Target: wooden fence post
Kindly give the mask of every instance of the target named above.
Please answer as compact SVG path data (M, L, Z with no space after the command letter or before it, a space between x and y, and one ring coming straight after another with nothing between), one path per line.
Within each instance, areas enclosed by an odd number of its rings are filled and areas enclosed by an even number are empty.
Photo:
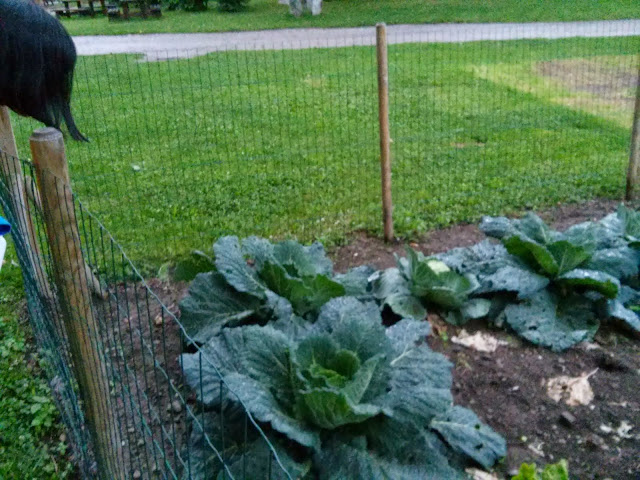
M25 178L19 157L8 108L0 105L0 150L5 155L0 156L0 167L7 182L16 211L20 225L15 225L24 235L23 240L26 244L26 253L34 276L40 290L47 299L51 300L53 295L49 287L49 283L42 258L31 211L31 207L28 200L28 189L32 180Z
M394 232L392 211L393 209L391 187L390 131L389 122L389 92L388 67L386 24L380 22L376 27L377 64L378 70L379 127L380 135L380 153L383 221L384 231L384 238L386 242L391 242L394 238Z
M35 131L29 140L41 197L45 224L53 261L55 277L66 330L69 341L74 370L83 402L86 419L92 438L101 479L124 479L120 461L121 443L117 416L109 406L111 402L107 370L99 346L100 330L93 311L89 282L82 253L62 133L54 128L44 128Z
M638 194L637 190L638 186L640 170L640 55L638 58L638 70L635 102L631 140L629 163L627 177L626 193L625 197L628 201L637 199Z

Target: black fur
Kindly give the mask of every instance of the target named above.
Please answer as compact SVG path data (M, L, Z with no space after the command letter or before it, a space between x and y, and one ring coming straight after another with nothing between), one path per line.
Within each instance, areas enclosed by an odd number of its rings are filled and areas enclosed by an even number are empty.
M74 70L77 56L75 47L71 38L59 21L30 0L0 0L0 105L4 105L21 115L31 117L51 127L59 128L63 120L66 125L72 138L79 141L88 141L77 128L71 112L70 105Z

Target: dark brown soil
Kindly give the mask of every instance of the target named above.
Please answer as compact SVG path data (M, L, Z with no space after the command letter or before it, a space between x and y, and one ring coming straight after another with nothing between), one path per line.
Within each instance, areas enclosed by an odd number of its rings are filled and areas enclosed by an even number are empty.
M448 340L458 333L459 329L432 319L440 335L431 336L429 342L433 349L446 355L454 364L454 397L456 402L472 409L488 424L507 439L508 457L504 465L498 469L502 473L512 473L523 462L542 465L564 459L569 461L571 478L583 480L591 479L634 480L640 479L640 375L640 343L605 328L596 338L593 351L580 346L559 354L522 343L504 331L490 331L492 335L511 343L491 354L483 353L457 345ZM592 405L571 407L562 402L557 403L546 395L546 383L549 379L563 375L574 377L599 369L589 380L594 393ZM617 429L623 421L631 425L633 438L625 439L603 431L602 426ZM489 331L485 324L466 329Z
M640 352L640 342L605 328L597 335L593 351L578 347L560 354L525 344L503 331L489 331L493 336L509 341L509 346L500 348L493 354L482 353L454 344L450 340L460 329L444 323L436 317L430 317L435 333L429 340L430 346L450 358L454 365L454 395L456 402L472 409L484 420L507 439L509 451L507 462L497 470L504 476L525 461L541 465L564 458L570 462L571 479L640 480ZM337 271L344 271L356 265L371 264L378 268L395 266L394 253L403 254L404 244L387 245L380 239L359 233L351 243L331 252ZM590 406L570 407L563 403L557 403L547 396L544 384L548 379L561 375L577 376L597 369L590 381L596 397ZM618 201L596 200L579 204L558 206L538 214L555 228L561 230L580 222L599 219L615 210ZM473 245L485 237L474 224L461 224L429 233L411 246L429 255L457 247ZM633 426L631 439L624 439L602 431L601 426L616 428L624 421ZM470 331L491 329L485 324L465 327ZM568 413L575 418L573 422L564 421L561 416Z
M177 313L177 303L184 294L185 285L181 283L171 284L157 280L147 282L157 300L143 284L118 284L112 289L109 299L96 305L99 317L106 320L105 342L109 350L111 363L110 373L117 381L113 382L112 400L118 413L122 443L122 460L127 478L178 478L180 474L186 428L186 411L185 400L192 401L184 396L179 356L182 351L182 339L178 324L162 306L166 305L171 313Z
M386 244L381 238L371 236L361 232L355 235L349 243L330 252L336 271L343 272L352 267L364 264L369 264L378 268L388 268L395 265L394 253L404 255L405 243ZM415 242L410 243L411 247L419 250L426 254L432 254L444 252L456 247L464 247L474 245L485 238L484 234L480 231L477 224L459 224L430 232ZM614 211L619 202L616 200L599 199L579 204L562 205L537 213L548 223L558 230L562 230L574 224L590 220L597 220Z

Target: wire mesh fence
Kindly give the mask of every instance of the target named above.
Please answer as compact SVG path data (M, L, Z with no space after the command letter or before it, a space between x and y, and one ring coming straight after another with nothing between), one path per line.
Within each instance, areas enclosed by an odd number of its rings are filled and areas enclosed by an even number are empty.
M185 367L180 353L200 351L180 323L177 304L186 288L149 279L147 268L210 246L222 234L342 241L354 230L381 232L376 50L367 36L297 43L228 45L215 49L81 57L76 73L74 101L77 122L92 143L67 145L73 196L65 179L2 152L0 205L14 227L13 238L23 272L30 318L47 362L47 374L67 428L81 475L89 477L97 472L102 453L95 446L96 430L103 432L113 455L112 478L245 478L248 464L262 461L268 478L292 478L270 432L235 400L206 351ZM640 33L603 29L595 38L531 39L529 29L507 27L478 33L395 33L389 36L389 69L395 230L402 237L454 222L599 196L622 197L640 50ZM78 256L51 234L51 215L44 212L54 204L64 206L55 211L76 228ZM80 321L94 369L82 380L69 317ZM68 285L89 309L79 308L61 288L60 260L66 257L79 267L66 271ZM25 148L35 123L14 117L19 147ZM108 392L98 405L88 405L85 381ZM185 374L200 377L200 393L185 387ZM37 195L48 178L56 194L48 200ZM205 385L212 400L207 408L196 407L196 393L203 397ZM202 375L218 378L214 384L202 382Z
M327 48L314 54L309 66L306 50L226 52L191 59L140 63L135 56L113 56L82 58L75 95L78 100L78 121L95 127L91 147L70 145L71 168L76 190L109 227L120 224L137 225L136 231L118 232L118 236L134 253L142 231L148 239L155 239L156 260L208 245L222 233L296 235L307 240L324 230L328 236L342 236L346 225L366 226L366 205L375 205L377 181L375 166L377 161L375 51L368 49L346 58L337 50ZM347 80L354 70L353 61L362 65L364 83L345 89ZM167 52L165 56L184 55L194 56L198 52ZM132 209L122 209L122 201L136 206Z
M603 28L600 39L529 40L508 42L483 41L443 47L428 41L390 47L392 126L394 137L394 199L398 231L423 231L438 224L474 220L485 214L501 214L523 208L540 208L560 202L573 202L600 196L621 197L627 160L630 130L637 79L638 47L637 37L609 37L610 32ZM520 33L506 29L493 35L498 38Z
M87 474L92 467L87 448L89 443L83 415L78 398L77 387L70 369L68 342L62 326L59 321L60 311L56 302L52 300L51 282L52 270L51 258L41 213L25 195L26 189L35 186L35 176L31 163L19 160L1 151L0 158L3 169L0 173L0 203L4 214L13 227L12 238L23 275L24 285L30 321L42 356L46 374L63 421L69 433L69 440L74 450L75 458L81 472ZM36 252L40 252L39 259Z
M14 158L3 152L0 180L0 206L14 228L12 234L23 276L30 319L41 351L52 391L68 431L74 458L82 478L219 478L243 478L243 464L262 461L271 478L291 478L263 430L238 400L233 408L220 405L207 411L194 406L194 395L185 386L183 366L180 355L183 351L198 352L199 348L185 333L176 316L175 304L167 306L149 287L109 232L71 193L65 180L46 169L36 172L32 163ZM16 197L13 185L22 181L21 192L37 192L34 179L39 175L39 185L49 184L49 191L41 197ZM198 363L191 367L215 376L215 367L207 355L200 355ZM234 396L220 375L212 387L230 403ZM55 232L77 236L77 242L66 242ZM236 447L240 443L253 445L249 454Z
M154 264L207 247L221 234L257 235L341 242L354 230L381 232L375 37L373 29L364 35L308 40L297 37L279 42L257 41L196 49L80 57L73 100L78 122L88 132L92 143L68 145L74 190L116 236L135 260ZM530 39L535 33L529 25L442 33L390 32L389 62L393 183L396 231L402 237L455 221L471 221L483 214L546 206L559 201L577 201L597 195L621 196L627 154L639 47L638 33L618 25L592 28L593 38ZM18 136L24 143L34 124L18 120ZM566 35L587 34L567 27ZM564 33L553 31L541 33L553 38Z

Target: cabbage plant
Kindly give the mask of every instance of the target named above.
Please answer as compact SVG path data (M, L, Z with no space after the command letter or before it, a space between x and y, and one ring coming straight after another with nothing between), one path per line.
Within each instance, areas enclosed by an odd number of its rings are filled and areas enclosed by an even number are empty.
M429 324L406 319L385 330L375 303L363 303L352 297L331 299L323 306L316 321L294 326L289 320L225 329L208 341L199 353L182 355L185 378L210 417L208 434L213 445L226 445L223 454L230 465L226 474L200 432L192 435L189 447L194 459L192 469L197 472L208 471L207 478L220 478L229 473L244 478L267 478L268 459L272 453L260 438L239 434L222 442L219 417L223 412L233 412L234 406L243 405L256 421L270 431L276 460L289 471L291 478L346 479L463 479L465 466L476 463L488 469L507 452L504 439L482 423L472 411L453 404L451 389L451 364L445 357L432 351L423 341L429 330ZM242 425L233 426L233 414L227 414L224 421L229 432L242 432Z
M619 320L633 331L640 333L640 283L637 276L640 260L637 251L640 247L640 213L628 208L621 204L615 212L605 217L600 223L602 230L608 233L610 240L610 251L624 251L625 245L637 254L635 258L631 257L627 262L620 261L620 264L628 268L622 280L624 284L620 289L616 298L608 300L605 311L603 315ZM623 271L622 266L619 271Z
M612 236L600 225L590 222L576 225L561 233L550 229L536 214L530 213L521 219L511 220L504 217L485 217L480 226L481 230L489 236L500 239L508 251L534 272L546 277L561 287L581 287L598 292L609 298L613 298L618 294L619 282L617 277L637 274L637 254L625 244L615 245L620 236Z
M499 239L501 244L486 241L469 248L454 249L437 257L457 272L475 276L480 284L473 295L490 298L493 304L488 315L498 325L507 324L519 335L532 342L560 351L580 342L591 339L599 328L600 318L615 317L627 322L630 327L640 331L640 324L635 313L627 307L639 297L634 290L623 284L637 280L639 257L638 253L633 247L633 221L627 220L632 215L624 209L598 222L587 222L576 225L563 232L552 231L537 215L529 214L521 219L511 220L504 217L484 217L480 227L487 235Z
M490 302L483 299L470 299L469 297L479 286L474 274L460 274L450 269L444 262L432 257L426 257L420 252L407 248L407 255L404 259L396 256L397 266L375 274L371 278L373 296L378 299L383 307L387 306L400 317L421 320L425 319L429 307L444 314L451 323L461 324L470 318L484 317L488 312Z
M627 208L624 204L620 204L616 212L605 217L600 223L601 227L608 233L610 238L615 239L622 239L627 242L630 247L640 247L640 212Z
M189 337L197 343L204 343L223 328L249 324L263 324L279 318L291 318L293 322L313 321L324 304L331 299L345 295L367 296L367 280L374 270L365 266L356 268L345 274L334 275L332 261L327 258L323 247L320 243L304 246L294 241L285 241L274 244L263 238L250 237L240 241L235 235L219 238L213 247L214 259L210 259L215 268L212 272L198 274L190 285L188 294L180 304L181 320Z

